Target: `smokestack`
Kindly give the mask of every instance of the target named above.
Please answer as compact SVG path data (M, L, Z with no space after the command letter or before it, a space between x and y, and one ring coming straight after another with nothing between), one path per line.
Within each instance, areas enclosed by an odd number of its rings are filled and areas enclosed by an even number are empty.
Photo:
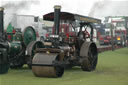
M54 24L55 26L54 31L55 29L54 34L59 35L59 31L60 21L60 14L61 6L57 5L55 6L54 7Z
M4 25L3 20L3 16L4 8L2 7L0 7L0 37L4 36L3 35L4 30L3 23Z

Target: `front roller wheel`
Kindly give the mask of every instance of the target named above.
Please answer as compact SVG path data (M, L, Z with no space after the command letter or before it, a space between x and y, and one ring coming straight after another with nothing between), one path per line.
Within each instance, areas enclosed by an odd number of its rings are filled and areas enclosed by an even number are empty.
M7 73L9 68L9 64L0 64L0 74L2 74Z
M95 44L91 44L88 49L85 49L88 51L86 57L85 55L85 59L84 57L83 60L81 64L81 66L82 70L87 71L91 71L95 70L97 64L98 58L98 54L97 49Z
M50 66L52 67L48 66L32 66L32 70L35 76L40 77L61 77L64 71L64 68L56 66Z
M48 54L44 53L39 53L35 54L35 56L33 57L32 66L32 72L33 72L35 76L40 77L61 77L63 75L64 71L64 67L60 66L59 65L54 63L54 61L58 62L62 60L60 60L60 55L59 57L58 53L52 53Z
M7 73L9 68L9 64L7 52L7 49L3 48L0 48L0 74L2 74Z

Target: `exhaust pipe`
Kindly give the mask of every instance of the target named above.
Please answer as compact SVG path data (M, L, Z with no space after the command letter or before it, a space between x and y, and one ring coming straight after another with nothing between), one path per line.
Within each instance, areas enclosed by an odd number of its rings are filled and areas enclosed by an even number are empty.
M4 24L3 22L3 18L4 8L2 7L0 7L0 38L2 38L4 31L3 23Z
M54 31L55 29L54 33L55 35L59 35L59 31L60 23L60 14L61 6L57 5L55 6L54 7L54 26L55 24Z

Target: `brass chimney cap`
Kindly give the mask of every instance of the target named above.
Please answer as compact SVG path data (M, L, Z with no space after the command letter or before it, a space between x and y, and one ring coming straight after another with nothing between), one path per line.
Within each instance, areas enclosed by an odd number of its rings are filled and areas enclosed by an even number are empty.
M56 5L55 4L54 9L61 9L61 6L60 5Z
M0 7L0 11L3 11L5 9L2 7Z

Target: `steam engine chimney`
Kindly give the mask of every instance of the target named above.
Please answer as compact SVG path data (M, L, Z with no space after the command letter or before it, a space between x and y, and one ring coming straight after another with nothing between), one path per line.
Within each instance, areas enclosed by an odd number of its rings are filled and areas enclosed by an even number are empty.
M54 31L55 29L54 34L59 35L59 31L60 21L60 14L61 6L57 5L55 6L54 7L54 24L55 26Z
M3 20L3 16L4 8L2 7L0 7L0 37L2 37L4 32L4 30L3 23L4 25Z

